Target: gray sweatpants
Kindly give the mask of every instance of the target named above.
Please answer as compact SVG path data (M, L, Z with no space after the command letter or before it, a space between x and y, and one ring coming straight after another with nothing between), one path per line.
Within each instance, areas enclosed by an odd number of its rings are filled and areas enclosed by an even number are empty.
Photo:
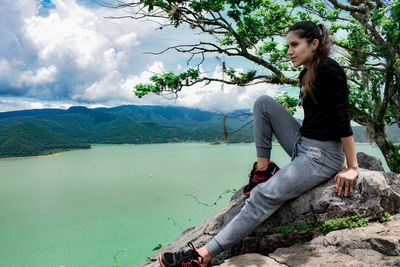
M214 256L229 248L250 233L288 200L297 197L317 185L331 178L342 168L344 161L344 154L342 145L340 141L321 141L302 137L299 132L300 124L288 113L284 107L268 96L261 96L254 103L253 112L255 123L254 127L257 156L270 158L272 136L273 132L285 151L292 157L292 161L266 182L256 186L252 191L244 206L236 217L210 241L206 245L207 250Z

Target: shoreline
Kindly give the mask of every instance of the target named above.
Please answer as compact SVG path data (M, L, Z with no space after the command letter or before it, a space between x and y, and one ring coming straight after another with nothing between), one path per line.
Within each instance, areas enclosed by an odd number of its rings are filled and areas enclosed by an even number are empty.
M76 152L85 150L89 150L93 149L92 146L91 148L83 149L74 149L62 151L57 152L49 154L41 155L26 156L18 157L0 157L0 160L15 159L27 159L32 158L45 157L58 156L58 155L70 152Z
M222 145L252 145L256 144L254 142L250 143L241 142L237 143L221 143L215 144L212 142L196 142L185 141L181 142L177 142L155 143L133 144L127 143L117 144L103 143L105 144L98 143L90 144L92 148L84 149L75 149L63 151L58 152L49 154L32 156L12 157L0 157L0 160L13 159L25 159L41 157L47 157L56 156L65 153L72 152L76 152L86 150L90 150L94 149L93 146L98 146L119 145L150 145L171 144L180 144L184 143L199 144L206 144L215 146ZM367 145L378 146L374 143L369 143L355 142L355 145ZM272 146L280 146L280 144L278 143L272 143Z

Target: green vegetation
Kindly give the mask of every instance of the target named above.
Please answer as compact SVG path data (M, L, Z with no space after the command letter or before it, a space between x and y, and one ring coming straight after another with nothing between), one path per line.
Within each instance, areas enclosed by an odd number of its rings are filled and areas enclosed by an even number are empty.
M328 233L332 231L346 228L349 229L360 227L367 226L369 222L369 218L359 218L357 215L353 216L328 220L324 222L319 222L312 224L303 224L296 226L279 226L270 230L269 230L268 234L284 233L285 234L290 233L295 231L300 232L304 231L308 229L315 228L322 232Z
M268 231L270 232L267 233L271 234L282 233L286 234L295 231L301 232L314 227L314 224L300 224L302 225L294 226L279 226Z
M0 128L0 157L16 157L31 156L46 155L63 151L75 149L86 149L90 148L90 145L77 143L66 137L53 133L38 126L32 123L26 122L18 125Z
M381 222L385 222L390 220L391 216L391 214L387 212L385 212L384 215L380 220Z
M296 226L279 226L272 229L268 231L268 234L275 234L280 233L287 234L295 231L300 232L304 231L308 229L315 228L320 231L326 233L337 230L344 229L350 229L367 226L369 223L369 218L360 218L356 215L353 216L339 218L328 220L324 222L319 222L312 224L303 224ZM383 216L378 221L383 222L389 221L392 216L389 212L385 212ZM400 208L397 208L395 214L400 214ZM266 233L255 233L260 237Z
M154 247L152 251L156 251L160 249L163 245L161 244L159 244L155 247Z
M330 232L336 230L347 228L350 229L364 226L368 225L370 219L366 218L359 218L358 216L354 215L355 216L340 218L334 219L326 221L322 223L317 223L316 225L317 229L323 232Z

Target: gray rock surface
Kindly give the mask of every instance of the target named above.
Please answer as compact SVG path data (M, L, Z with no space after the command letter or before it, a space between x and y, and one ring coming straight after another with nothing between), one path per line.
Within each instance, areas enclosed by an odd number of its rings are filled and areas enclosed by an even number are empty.
M375 171L384 171L381 160L380 159L369 155L362 152L358 152L357 155L357 161L360 168L362 168Z
M239 256L235 256L225 261L223 264L219 265L221 267L239 267L237 266L255 267L265 266L272 267L286 267L287 265L279 263L272 258L255 253L251 253L242 255Z
M388 222L382 223L372 223L367 226L350 230L348 229L331 232L324 236L319 236L304 244L278 249L273 253L266 256L259 254L250 253L233 257L227 260L222 264L216 266L225 267L243 267L247 266L264 267L276 267L286 266L307 267L311 266L322 267L351 266L358 267L363 266L367 267L386 266L400 266L400 215L395 215Z
M400 205L400 183L398 174L373 171L360 168L358 177L355 181L353 192L347 197L339 197L334 193L335 185L332 179L314 188L297 198L287 202L250 235L239 242L233 247L214 258L213 264L220 264L224 260L240 254L249 253L256 253L267 255L280 247L287 247L305 243L315 237L317 233L310 231L288 235L265 235L259 233L266 233L271 229L280 225L296 226L294 225L313 223L319 221L324 221L335 218L355 215L372 219L382 217L385 211L394 212ZM178 251L187 248L187 243L191 242L197 247L204 245L237 214L246 202L241 190L238 190L227 207L223 208L218 214L195 227L184 232L172 243L164 245L151 260L140 266L158 266L156 259L159 254L166 251ZM369 160L376 163L366 163L362 166L376 166L377 159L362 155L364 161Z
M378 266L400 266L400 215L395 215L387 223L372 223L365 227L358 228L349 230L349 229L334 231L329 233L325 236L320 236L305 244L286 248L280 248L268 256L285 266L294 266L298 267L313 266L363 266L367 267ZM247 266L245 265L236 265L239 266Z

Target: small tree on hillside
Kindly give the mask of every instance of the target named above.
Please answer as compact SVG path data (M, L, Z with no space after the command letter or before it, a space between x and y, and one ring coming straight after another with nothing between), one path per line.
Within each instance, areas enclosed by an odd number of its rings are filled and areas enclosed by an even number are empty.
M385 133L385 127L394 124L400 125L400 62L399 58L400 36L400 0L347 0L343 1L333 0L318 1L306 0L284 0L280 1L264 0L239 1L235 0L146 0L105 3L101 3L114 8L132 8L135 12L128 16L133 19L153 19L167 22L160 25L160 29L173 25L177 28L182 25L188 25L193 29L213 36L215 41L207 41L190 44L182 44L168 48L160 53L172 49L188 55L188 65L195 56L201 59L199 64L179 74L169 73L150 77L151 84L139 84L135 86L135 93L139 98L149 93L162 94L171 93L177 96L183 87L202 82L217 82L241 86L246 86L257 83L265 83L298 86L297 75L301 69L292 67L286 53L288 48L280 45L289 26L301 20L311 20L317 23L322 22L327 26L333 38L332 42L338 52L334 56L346 71L350 90L351 119L366 127L368 135L379 147L392 171L400 173L400 146L390 142ZM199 68L208 54L221 54L227 56L238 56L256 65L264 67L266 71L261 74L254 70L238 73L225 62L221 62L224 78L219 79L208 77L200 73ZM278 100L285 103L290 112L294 112L298 100L284 94Z

